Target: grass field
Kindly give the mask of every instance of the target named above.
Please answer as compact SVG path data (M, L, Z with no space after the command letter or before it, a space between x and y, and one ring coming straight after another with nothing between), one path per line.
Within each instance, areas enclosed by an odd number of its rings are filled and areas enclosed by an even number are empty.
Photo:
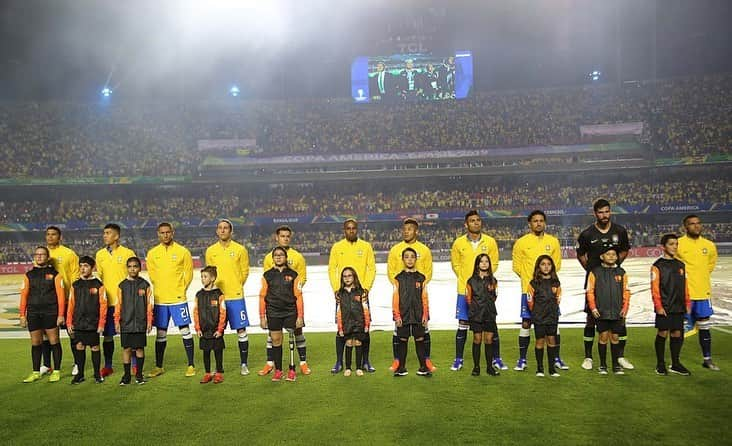
M166 373L142 386L119 387L119 355L115 352L116 373L100 386L88 380L80 386L70 386L68 343L64 338L65 367L61 383L49 384L46 378L32 384L20 383L30 369L29 339L0 339L0 392L3 396L2 437L5 444L245 444L484 444L695 444L724 444L724 427L730 416L732 335L728 329L713 331L715 358L723 371L714 373L701 368L697 337L690 338L685 344L681 359L693 373L690 377L671 376L661 377L654 375L653 329L632 327L626 355L637 367L624 376L601 376L581 369L582 329L562 330L562 355L572 367L558 378L534 377L533 346L529 353L530 369L526 372L505 371L498 377L470 377L470 346L466 346L466 369L454 373L448 369L454 354L454 331L433 331L433 357L438 369L432 378L417 377L413 343L408 358L409 377L393 378L387 369L391 359L391 333L378 331L372 335L372 360L378 372L362 377L333 376L328 372L333 362L333 334L313 333L307 335L312 376L298 376L297 382L274 383L253 373L264 361L264 336L251 335L250 376L238 376L236 338L228 334L225 354L226 380L223 384L198 384L203 366L199 350L195 351L198 373L194 379L184 377L184 353L179 336L170 336L166 357ZM503 358L512 364L517 354L517 330L505 329L501 331ZM145 369L151 368L154 356L151 337ZM91 365L87 359L87 377Z

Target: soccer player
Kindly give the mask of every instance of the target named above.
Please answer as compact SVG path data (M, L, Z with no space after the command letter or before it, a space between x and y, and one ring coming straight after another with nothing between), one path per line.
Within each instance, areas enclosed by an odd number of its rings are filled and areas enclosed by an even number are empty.
M555 360L558 347L556 342L559 311L559 306L561 299L561 288L553 258L549 255L543 254L536 259L533 277L528 286L527 292L528 296L527 300L532 316L535 332L535 355L537 363L536 377L544 377L543 359L545 346L547 346L548 354L548 368L550 376L555 377L561 376L556 370L558 366Z
M392 302L393 316L400 342L399 349L399 368L394 371L394 377L407 376L406 363L407 347L409 336L414 337L417 356L420 364L417 375L428 377L433 374L426 366L424 339L425 330L428 326L429 316L429 304L427 291L425 285L425 276L416 270L417 254L413 248L407 246L402 253L404 269L393 279L393 295Z
M476 257L480 254L486 253L490 258L493 274L497 270L499 258L498 246L495 239L482 232L482 219L476 210L472 210L466 213L464 223L467 233L457 238L454 242L451 249L451 263L452 269L457 279L457 290L456 319L458 319L458 327L456 335L456 354L451 370L456 371L462 369L464 349L467 338L467 332L469 328L468 307L465 297L467 280L472 276ZM498 332L496 331L493 338L494 354L493 366L503 370L507 369L500 356L500 349Z
M148 251L146 259L148 273L153 286L154 303L154 324L156 328L155 355L156 366L149 372L149 377L155 377L164 373L163 363L165 351L167 344L167 330L171 318L180 331L188 362L185 376L190 377L195 376L193 336L190 329L191 319L186 294L193 277L193 261L189 250L174 241L174 228L170 223L162 222L157 226L157 235L160 243Z
M100 373L101 358L100 345L100 336L104 331L107 312L107 302L105 290L101 281L92 275L95 264L94 259L88 256L82 256L79 260L80 277L72 285L68 302L67 317L66 325L69 332L73 337L75 343L73 352L79 372L72 379L72 384L79 384L85 380L86 347L90 347L95 383L105 382Z
M24 384L37 381L41 376L40 370L41 364L43 333L48 337L53 358L53 370L49 378L49 382L56 382L60 380L60 368L62 353L59 341L59 326L64 323L65 305L66 301L62 278L49 262L50 256L48 248L39 245L34 251L34 267L23 276L24 281L20 293L19 314L20 318L19 323L22 328L27 328L30 334L32 347L31 352L33 369L31 374L23 380Z
M141 268L141 260L135 256L126 260L128 275L118 285L118 303L115 309L114 318L116 331L120 333L121 343L123 350L123 360L124 374L119 385L124 386L131 383L131 361L133 350L136 358L136 384L141 385L147 383L143 376L144 358L144 349L147 343L147 334L152 330L153 308L153 300L150 285L146 280L139 276Z
M287 252L287 263L290 268L297 272L302 286L304 287L307 278L306 273L306 262L304 256L290 246L292 234L292 230L288 225L283 225L276 228L274 236L277 246L284 248ZM307 363L306 345L306 341L302 328L295 329L295 337L300 364L300 370L302 374L309 375L311 370ZM267 354L267 361L264 367L256 373L260 376L268 375L273 369L274 365L272 357L272 341L268 335L266 352ZM271 251L265 255L263 262L263 271L267 271L274 266Z
M330 250L328 270L330 283L336 298L341 285L340 278L342 271L346 266L354 269L362 280L361 282L366 298L374 282L376 270L375 258L372 245L358 237L358 222L354 219L350 218L345 221L343 226L345 238L335 243ZM345 341L343 337L336 334L336 362L330 373L339 373L343 367L343 354L345 347ZM370 337L367 332L362 340L364 369L369 372L376 372L369 362Z
M225 349L224 334L226 323L226 309L224 295L215 285L217 274L217 267L207 266L201 270L202 289L197 292L193 311L196 331L199 337L199 346L203 353L205 373L200 382L202 385L212 381L216 384L223 382L223 350ZM216 364L216 373L211 376L211 351L214 352Z
M492 376L496 376L501 373L493 367L493 337L497 330L496 321L497 311L495 303L497 296L496 292L497 282L492 272L490 256L486 254L479 254L474 261L473 273L466 283L466 292L465 297L468 308L468 318L470 327L474 334L472 348L474 367L470 375L475 376L480 376L480 356L481 344L485 342L485 354L487 366L487 373Z
M121 281L126 278L128 269L126 265L127 259L136 256L133 250L121 245L119 241L121 233L120 225L109 223L103 228L103 240L105 247L98 250L95 257L97 273L105 288L108 304L103 343L104 366L101 370L101 377L110 376L114 371L112 365L114 346L115 325L114 320L115 307L118 301L118 287Z
M336 314L338 330L338 334L345 339L345 366L344 377L352 376L352 351L355 346L356 353L356 376L363 376L362 341L364 334L368 333L370 325L370 312L367 300L356 271L352 268L346 266L341 273L341 288L337 291L336 306Z
M529 215L527 220L529 225L530 232L518 239L514 244L512 252L512 268L521 280L521 313L522 323L518 340L520 356L513 370L520 371L526 370L527 364L527 354L530 343L530 330L532 322L532 314L529 308L528 291L530 282L535 279L536 260L543 255L549 255L552 259L556 274L561 267L561 251L558 239L551 235L545 233L546 223L546 214L540 210L534 210ZM557 356L547 358L552 364L552 368L569 369L559 356L559 333L558 328L555 336Z
M586 272L585 285L586 289L590 271L601 264L600 255L609 247L614 247L617 255L617 263L619 267L628 255L630 244L627 229L611 221L611 210L609 202L604 199L598 199L593 205L593 210L596 222L580 233L577 242L576 256L578 260ZM585 357L582 363L582 368L586 370L593 370L592 352L595 330L595 318L592 317L590 309L586 301L585 310L587 314L584 332L584 341ZM620 355L618 362L625 369L634 369L633 365L624 356L624 350L627 337L627 328L623 319L617 328L619 341Z
M691 303L690 319L692 328L696 322L698 328L700 345L703 357L703 367L717 372L720 368L712 361L711 350L711 326L710 317L714 313L711 302L711 274L716 265L717 257L717 250L715 244L702 236L702 224L700 218L696 215L687 215L683 220L683 225L687 234L679 238L677 258L685 263L688 281L688 285Z
M233 230L233 225L229 219L223 219L218 222L216 232L219 241L208 247L205 253L205 265L216 266L218 275L215 285L224 293L227 319L230 327L237 331L240 360L240 375L249 375L248 360L249 341L246 327L250 326L243 290L244 285L249 275L249 257L247 249L242 245L232 240Z
M588 275L587 294L588 305L592 315L596 320L595 324L599 333L598 342L598 351L600 358L599 374L607 375L608 371L606 361L608 340L611 344L611 353L613 373L617 375L624 375L624 369L619 363L620 354L619 335L622 331L623 321L626 316L630 298L630 292L628 288L628 280L624 270L617 264L618 256L617 249L609 245L600 256L601 264L592 269Z
M282 354L283 328L291 332L304 325L302 286L297 272L287 266L287 250L281 247L275 247L271 253L275 266L264 272L261 283L261 288L259 296L259 307L261 327L269 330L269 335L272 339L273 349L272 356L276 367L271 381L277 382L283 378L282 364ZM294 364L290 364L286 381L296 381L296 375Z
M419 226L418 221L412 218L408 218L403 221L402 230L403 240L392 247L388 253L387 264L387 277L391 283L398 273L403 269L402 252L409 246L417 252L417 258L416 269L425 276L425 288L432 278L433 264L432 255L430 249L418 240ZM428 327L426 328L424 339L426 363L428 369L433 372L436 368L433 364L430 358L431 348L431 339ZM395 325L392 342L394 359L389 369L392 372L399 368L398 359L398 350L400 343Z
M690 312L691 304L686 276L686 265L675 257L678 251L678 238L676 234L664 234L660 241L663 251L662 257L655 261L651 268L651 291L654 308L656 313L655 326L658 330L655 342L655 349L657 361L656 373L663 376L668 374L665 361L665 345L669 332L671 333L670 345L672 364L669 370L674 373L686 376L690 375L688 369L682 365L679 358L683 342L683 336L684 314Z
M61 276L64 285L65 297L69 297L72 284L79 278L79 257L73 250L61 244L62 239L61 230L56 226L50 226L46 228L45 235L46 246L49 250L51 264ZM42 375L51 371L51 354L50 345L44 335L43 348L43 364L40 369ZM75 345L73 337L69 334L70 343L72 354L75 352ZM72 375L76 375L78 368L75 362L72 369ZM68 301L66 306L68 309ZM66 328L62 326L59 328Z

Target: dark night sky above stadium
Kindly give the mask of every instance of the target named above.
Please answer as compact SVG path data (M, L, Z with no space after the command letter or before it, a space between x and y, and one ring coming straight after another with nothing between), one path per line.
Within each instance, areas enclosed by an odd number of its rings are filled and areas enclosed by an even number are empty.
M348 97L351 59L360 55L376 56L397 53L408 45L441 54L458 50L472 50L475 60L475 86L481 90L577 84L593 69L600 69L608 82L732 71L731 2L727 0L567 0L455 1L451 0L269 1L128 0L5 0L0 2L0 98L21 99L67 98L92 98L108 80L119 96L172 99L222 96L230 84L239 84L245 98Z

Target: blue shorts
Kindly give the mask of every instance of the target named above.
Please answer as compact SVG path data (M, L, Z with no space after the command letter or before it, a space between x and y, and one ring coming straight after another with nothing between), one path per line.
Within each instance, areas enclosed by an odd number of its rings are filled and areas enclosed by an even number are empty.
M521 296L521 308L520 317L523 319L531 319L532 315L528 304L528 294L526 293L522 293Z
M113 336L118 333L116 333L114 317L115 307L110 305L107 309L107 314L103 334L103 336Z
M691 309L690 314L692 319L695 320L708 318L714 314L710 299L706 299L702 300L691 300Z
M468 304L466 298L464 294L457 294L456 313L456 319L463 320L467 321L469 319Z
M230 327L235 330L246 328L250 325L247 312L245 299L241 298L242 299L230 300L225 300L225 304L227 313L226 317Z
M187 302L177 304L155 304L153 309L154 317L154 326L159 329L166 330L168 329L170 319L172 318L175 326L180 327L192 324L189 309Z

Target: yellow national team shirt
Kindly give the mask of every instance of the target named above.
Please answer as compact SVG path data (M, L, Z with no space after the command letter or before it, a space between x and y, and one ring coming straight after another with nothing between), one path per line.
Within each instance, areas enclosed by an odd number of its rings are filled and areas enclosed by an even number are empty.
M472 276L476 257L480 254L487 253L490 259L493 272L497 270L499 259L499 255L498 246L495 239L483 233L474 248L474 246L467 234L457 238L454 242L451 249L451 266L457 278L457 293L465 296L467 280Z
M243 299L243 288L249 274L249 257L248 252L244 246L232 240L225 248L219 241L206 249L205 258L206 266L213 266L217 267L217 279L214 286L218 288L224 293L225 300Z
M683 262L686 266L687 281L689 293L691 300L703 300L711 298L711 274L716 265L717 257L717 250L715 244L711 241L700 236L698 239L692 239L685 235L678 239L678 247L677 258Z
M344 238L333 245L330 252L328 270L331 285L334 292L340 288L340 276L343 269L348 266L352 267L356 272L363 288L370 291L375 279L375 257L371 244L361 239L357 239L353 244Z
M50 261L53 267L58 271L62 278L66 297L70 296L71 285L80 277L79 262L79 256L71 249L63 245L59 245L55 248L49 248L50 257Z
M296 250L288 246L287 251L287 263L289 267L298 273L298 277L300 281L301 286L304 286L306 282L306 261L303 255ZM267 271L272 268L274 264L271 251L264 257L263 264L263 271Z
M126 263L129 258L137 256L132 250L119 244L110 254L106 247L97 251L96 256L96 267L99 278L103 283L107 294L108 306L116 306L118 301L118 293L119 285L127 276L127 270Z
M534 270L537 258L542 255L549 255L554 262L557 273L561 267L561 250L559 242L557 238L548 234L537 236L533 233L528 233L518 239L514 244L512 252L512 269L521 278L521 289L522 293L527 293L529 286L534 274Z
M425 284L429 283L432 279L433 267L433 261L430 249L422 243L417 240L410 244L404 241L402 241L392 247L389 252L387 262L387 275L390 282L393 282L394 278L405 268L402 259L402 252L409 246L417 252L416 270L424 275L426 279Z
M147 254L146 261L147 268L153 287L154 300L155 304L174 304L186 302L186 292L193 278L193 261L189 250L181 245L173 241L167 249L162 243L150 249Z

